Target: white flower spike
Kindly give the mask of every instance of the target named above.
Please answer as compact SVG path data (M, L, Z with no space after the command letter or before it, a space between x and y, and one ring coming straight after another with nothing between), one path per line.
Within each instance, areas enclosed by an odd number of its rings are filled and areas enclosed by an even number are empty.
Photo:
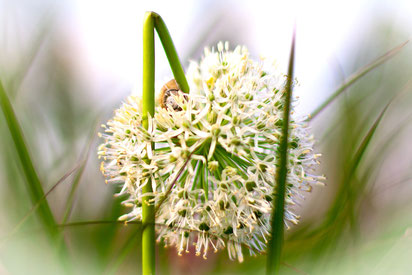
M177 90L167 93L170 97L157 107L154 118L149 118L149 129L145 130L142 125L141 101L133 95L116 111L113 119L108 122L102 135L105 141L99 148L99 157L103 159L101 169L108 182L123 185L120 193L129 195L124 204L133 208L131 212L119 218L126 221L142 220L142 187L151 181L156 209L156 223L164 226L158 226L158 239L177 247L179 255L193 244L197 255L202 255L205 259L210 248L216 251L226 246L230 258L243 261L242 245L253 254L263 252L270 229L271 202L277 163L276 158L282 126L283 88L286 77L277 72L273 64L265 60L258 62L251 60L246 47L238 47L233 51L229 51L228 43L219 43L216 51L207 49L200 63L192 62L187 74L191 92L188 96ZM313 174L319 155L313 152L313 140L302 120L298 121L292 115L289 154L287 207L293 205L301 190L310 191L312 185L319 183L324 178ZM286 209L285 217L289 224L297 222L298 217ZM156 145L152 151L151 142Z

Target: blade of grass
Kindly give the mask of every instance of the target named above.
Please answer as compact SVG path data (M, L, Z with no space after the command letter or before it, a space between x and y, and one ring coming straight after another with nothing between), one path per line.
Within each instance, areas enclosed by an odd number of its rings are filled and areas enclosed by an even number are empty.
M276 183L273 194L273 208L271 220L271 234L268 245L267 265L266 274L278 274L281 261L281 257L284 238L284 219L286 184L287 173L288 145L290 110L292 91L294 66L295 38L295 31L292 40L288 70L288 72L285 89L284 98L285 106L283 112L283 121L282 134L280 140L278 158L278 164L275 181Z
M337 90L318 107L311 113L310 117L308 117L307 121L311 121L322 111L330 104L343 92L358 80L365 75L397 54L409 41L403 43L392 49L372 62L362 68L350 76Z
M132 233L132 235L126 240L124 245L121 249L113 264L110 267L104 274L116 274L117 271L120 266L126 258L127 256L135 246L139 240L139 235L141 234L140 230L135 231L137 232Z
M66 205L63 218L61 222L62 224L66 223L69 218L70 215L73 207L74 196L84 171L90 154L92 142L93 142L97 128L98 127L95 127L90 137L88 142L85 147L86 154L81 158L83 159L78 161L80 165L78 172L75 177L72 184L69 195L67 198Z
M68 198L67 198L64 215L62 220L61 223L66 223L66 222L69 218L73 207L74 197L75 194L81 178L85 169L87 163L88 157L87 157L79 163L78 171L76 174L71 186ZM88 152L86 156L90 155L89 154Z
M34 166L24 139L23 133L12 106L0 80L0 105L8 127L13 140L15 149L18 155L22 170L26 180L26 187L33 205L38 201L42 201L38 207L39 211L37 213L38 217L47 233L47 236L54 242L58 240L59 232L56 227L55 219L48 204L47 199L42 200L44 193L42 185Z
M391 100L384 108L381 112L378 117L374 122L363 139L356 152L350 164L351 164L346 176L343 182L347 183L352 180L363 157L369 145L371 140L375 133L377 128L381 121L388 108L393 100ZM340 196L331 209L329 216L329 219L333 220L336 218L337 210L342 204L342 202L345 198L342 196ZM347 188L347 184L342 184L340 189ZM338 192L339 195L343 192Z
M47 197L47 196L55 190L55 188L63 182L73 173L80 167L80 164L78 164L68 172L61 177L44 195L40 200L36 202L32 208L29 211L17 224L11 232L5 239L4 241L6 241L14 236L19 230L25 222L35 211ZM3 242L0 246L1 248L4 244Z
M86 145L85 144L86 153L78 162L77 170L78 170L77 174L76 174L74 179L71 184L70 192L66 202L66 205L64 215L61 223L63 224L67 222L71 213L73 205L74 197L76 191L85 168L89 157L93 141L97 127L95 127ZM63 234L64 229L60 229L61 234L60 235L60 240L58 244L58 248L60 252L60 253L64 253L64 232Z
M368 176L368 175L372 174L374 170L379 171L383 163L384 157L397 143L396 141L399 137L409 125L409 123L411 120L412 115L411 113L393 127L386 136L382 138L382 142L380 142L377 146L381 150L374 151L371 157L374 161L369 164L363 171L365 171L361 180L364 185ZM395 94L387 105L392 104L396 100L400 101L400 98L410 90L412 86L412 80L409 80L399 93ZM378 160L382 163L377 167L374 163ZM369 187L373 188L374 186Z
M372 161L365 163L365 167L360 170L359 165L364 160L364 155L368 149L371 139L375 136L375 132L388 108L400 96L410 89L409 81L402 92L396 93L380 112L371 125L367 126L362 126L367 129L366 134L358 138L356 134L356 144L351 152L345 159L348 165L341 169L345 171L342 178L339 183L334 200L331 204L323 223L313 228L308 227L299 229L290 236L288 244L294 246L293 252L300 247L305 247L305 249L315 261L319 261L320 257L327 255L330 256L332 252L336 252L337 241L342 240L344 233L351 233L353 237L357 238L357 225L354 226L353 220L358 221L359 205L365 197L367 183L373 183L372 174L379 169L376 162L383 159L383 156L390 148L397 136L408 121L410 117L408 117L391 130L392 134L385 137L381 143L377 144L379 150L375 151L370 150L368 158ZM353 127L353 119L349 117L345 113L339 123L345 123L344 121L347 117L349 121L349 127ZM349 142L348 139L352 139L343 134L345 143ZM348 224L351 231L346 231ZM352 114L353 110L347 110Z
M366 134L351 159L341 182L334 201L329 210L325 221L318 229L314 230L323 236L322 237L316 248L316 255L322 255L322 252L331 251L335 248L337 242L348 225L355 237L356 237L355 210L356 210L355 206L359 201L364 190L365 186L364 182L365 178L361 181L356 177L358 168L363 158L376 131L376 130L393 99L383 109Z

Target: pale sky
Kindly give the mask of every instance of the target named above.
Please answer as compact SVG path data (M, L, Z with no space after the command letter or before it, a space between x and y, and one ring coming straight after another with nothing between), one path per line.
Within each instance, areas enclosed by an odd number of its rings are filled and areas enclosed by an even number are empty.
M208 32L208 38L198 43L202 48L217 39L230 39L231 33L236 33L240 39L239 43L246 45L255 56L261 55L277 59L281 68L286 68L293 27L296 22L297 31L296 76L300 83L296 92L301 98L300 112L307 113L314 109L320 98L331 92L336 85L336 64L343 63L363 35L373 23L381 22L384 17L390 18L394 27L402 31L405 37L390 44L394 46L412 37L412 1L408 0L357 0L335 1L320 0L302 1L220 1L216 0L204 1L147 1L125 0L77 0L56 2L47 0L30 1L26 0L2 1L7 4L0 7L17 5L13 12L19 16L19 9L23 6L31 12L36 12L36 4L43 2L55 7L63 28L76 46L78 67L85 78L95 84L96 92L99 93L99 86L112 85L123 87L126 93L131 92L140 94L142 69L142 22L145 11L154 10L163 17L173 38L180 57L185 57L192 48L204 35L206 29L215 21L219 23ZM168 63L158 42L156 52L156 78L161 83L172 77ZM181 60L187 65L189 60ZM4 14L11 16L7 10ZM231 44L232 49L237 45Z
M236 13L234 21L238 21L247 34L246 46L257 54L277 58L282 68L286 66L293 26L296 21L297 28L297 52L296 75L301 84L297 91L302 98L302 109L309 111L318 100L320 90L316 87L326 71L331 71L335 60L344 59L347 50L357 38L374 20L373 16L378 14L391 16L397 19L395 23L411 36L412 16L412 1L371 1L363 0L329 1L320 0L310 1L131 1L93 1L75 0L73 4L74 21L87 58L94 68L99 77L109 77L130 85L138 94L141 86L142 23L144 11L151 10L155 11L163 17L175 42L180 57L194 44L200 30L213 20L215 16L229 17ZM157 78L166 79L171 76L165 56L158 46L156 55L157 61ZM401 41L394 41L394 46Z

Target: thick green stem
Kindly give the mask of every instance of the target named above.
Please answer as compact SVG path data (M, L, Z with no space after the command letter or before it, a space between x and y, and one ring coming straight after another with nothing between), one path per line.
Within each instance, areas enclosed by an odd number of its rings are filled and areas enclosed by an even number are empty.
M276 184L273 195L273 209L271 221L271 235L268 246L267 265L267 274L278 274L281 260L281 256L284 239L284 214L285 202L286 188L288 152L289 121L290 119L290 109L292 92L293 72L295 41L295 34L293 37L290 56L289 65L284 97L285 106L283 112L283 122L282 133L280 141L278 157L278 163L276 177Z
M189 87L175 48L168 30L164 22L160 16L153 12L147 12L145 15L143 31L143 104L142 109L143 125L147 130L149 126L149 116L154 117L155 105L155 58L154 35L154 30L156 29L164 49L174 76L181 90L187 93L189 92ZM152 196L144 196L142 210L142 223L143 227L142 236L142 267L143 275L155 274L155 216L156 210L153 204L149 204L149 200L153 198ZM152 193L153 191L150 178L147 183L143 188L143 193ZM155 144L152 143L152 150ZM150 161L147 157L146 162Z
M189 86L185 76L185 74L180 62L178 55L172 40L169 32L162 18L156 13L152 12L152 15L154 19L154 26L158 34L164 49L167 57L175 79L178 83L179 87L183 92L188 93L189 91Z
M143 116L143 126L148 130L149 122L149 114L153 118L155 106L155 91L154 87L155 75L155 61L154 38L154 22L153 13L147 12L145 15L143 31L143 104L142 108ZM144 275L155 274L155 242L154 213L154 205L147 202L153 197L149 196L143 197L142 214L142 223L143 227L142 236L142 274ZM143 188L143 193L149 193L153 192L150 179Z

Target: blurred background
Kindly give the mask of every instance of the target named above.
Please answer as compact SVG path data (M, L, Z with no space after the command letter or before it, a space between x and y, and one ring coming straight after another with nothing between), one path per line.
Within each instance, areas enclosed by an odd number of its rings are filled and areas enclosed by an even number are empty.
M124 225L113 222L126 210L120 204L122 198L113 197L117 187L104 184L96 154L99 126L112 116L113 112L130 93L140 94L142 70L142 22L145 11L152 10L160 14L166 22L184 66L201 57L204 47L216 45L217 41L229 41L232 49L237 45L246 45L255 59L264 56L276 59L280 68L285 72L294 24L297 30L296 75L299 83L294 92L301 99L295 113L299 116L310 114L351 75L380 56L412 37L412 2L407 0L285 1L108 1L0 0L0 79L17 117L34 169L45 192L52 190L46 197L63 237L58 248L52 245L38 218L39 204L31 200L27 187L30 183L4 114L0 116L0 274L140 274L139 224ZM286 238L282 274L410 274L412 267L412 81L412 44L408 43L397 55L356 82L325 110L309 123L317 140L316 151L322 153L320 172L327 177L326 187L316 187L301 200L295 211L301 216L301 222L286 232ZM207 261L190 254L178 258L174 249L158 246L158 274L265 274L265 256L247 257L242 264L228 260L226 251L210 255ZM172 77L167 60L156 37L156 68L157 90Z

